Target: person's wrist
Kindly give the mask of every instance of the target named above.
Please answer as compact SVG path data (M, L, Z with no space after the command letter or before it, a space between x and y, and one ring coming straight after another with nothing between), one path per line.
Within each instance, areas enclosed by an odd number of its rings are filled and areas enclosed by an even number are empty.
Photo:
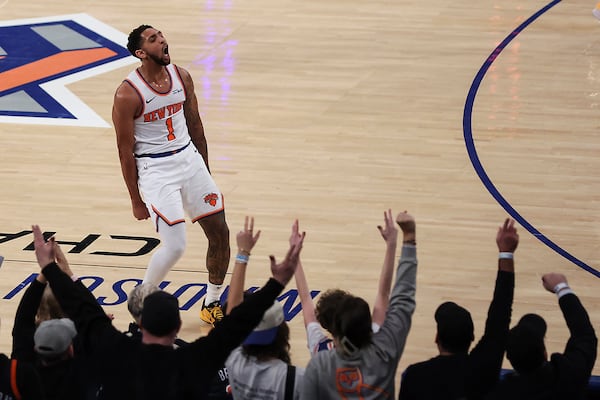
M574 293L573 291L568 284L569 283L563 282L561 282L554 286L553 291L557 296L558 299L567 294Z
M241 264L246 264L250 261L249 260L250 253L247 251L239 249L237 254L235 258L235 262Z
M413 232L403 232L403 243L406 244L416 244L416 234L413 230Z
M514 259L514 253L509 251L500 251L498 255L498 258L501 259Z

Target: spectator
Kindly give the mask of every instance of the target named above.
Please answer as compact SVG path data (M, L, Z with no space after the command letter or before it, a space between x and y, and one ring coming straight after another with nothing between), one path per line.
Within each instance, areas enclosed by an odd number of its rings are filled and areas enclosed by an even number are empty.
M149 282L145 282L138 285L132 289L128 296L127 307L134 321L130 323L126 334L141 341L142 339L142 332L140 328L143 306L143 302L148 295L161 290L159 287ZM232 398L228 392L229 382L226 368L223 366L216 374L211 384L207 395L207 399L212 400L231 400ZM175 349L189 344L181 338L177 337L174 344Z
M157 291L161 290L158 286L150 282L145 282L134 287L129 293L127 303L127 308L133 319L128 328L127 334L132 337L137 337L141 339L142 334L140 328L143 306L143 302L148 295Z
M86 350L90 352L97 362L101 373L100 379L103 384L103 397L111 400L128 399L155 399L206 398L207 387L231 351L241 343L259 322L264 314L294 274L302 244L302 239L289 249L284 260L278 264L274 256L270 256L272 277L261 290L250 296L206 336L198 339L186 346L174 349L173 344L181 325L178 302L177 298L163 291L150 294L144 300L141 323L142 338L141 342L116 330L108 317L88 290L75 283L72 278L58 267L52 237L47 244L38 225L33 225L35 253L43 274L52 286L56 297L65 313L74 321Z
M45 285L45 288L42 295L37 312L36 319L36 324L49 319L65 318L66 316L60 307L49 285Z
M289 337L290 331L284 317L283 308L276 300L264 315L260 323L244 341L242 345L233 350L226 362L233 396L236 400L248 400L253 399L272 400L283 399L288 400L299 399L304 369L291 365ZM234 310L244 297L244 285L246 269L250 253L260 235L260 231L253 235L254 219L246 217L244 229L237 234L237 240L239 249L231 280L226 312ZM294 222L290 243L292 247L303 241L304 235L298 232L298 221Z
M41 356L43 365L50 365L65 359L72 358L74 350L73 345L73 340L77 334L73 321L68 318L62 318L60 319L53 319L42 321L35 331L34 338L35 350L37 354Z
M491 400L496 399L565 399L576 400L585 398L586 389L597 356L597 338L587 313L580 301L568 284L565 275L550 272L542 277L543 286L547 290L557 295L560 307L570 332L570 337L566 345L564 353L555 353L548 359L544 341L546 330L546 324L543 318L536 314L526 314L510 331L506 350L508 359L515 371L507 374L487 398Z
M40 377L42 387L47 399L59 399L64 400L85 398L87 394L86 376L83 358L75 350L74 340L77 333L73 321L67 318L52 318L64 315L56 303L51 290L44 277L40 273L26 290L17 309L13 331L13 350L12 357L34 365ZM58 244L54 243L54 249L61 264L65 265L65 258ZM36 317L39 324L36 327Z
M404 232L404 242L388 309L379 332L373 333L371 315L368 304L361 298L350 295L341 301L334 322L332 331L336 351L322 351L312 357L306 369L301 399L307 399L354 398L359 399L393 398L396 369L406 341L415 307L416 270L417 265L416 250L416 234L414 218L405 212L398 214L396 220Z
M474 339L474 325L469 311L453 302L445 302L438 307L435 313L435 320L437 324L437 332L435 341L440 355L429 360L409 366L403 374L400 389L399 400L426 399L479 399L492 389L499 377L510 320L514 288L514 263L513 254L518 245L518 236L513 220L507 219L497 231L496 241L499 250L498 269L493 298L489 307L484 334L478 343L468 352Z
M305 327L307 334L307 343L311 356L322 350L329 350L333 348L333 340L324 333L323 329L330 331L332 326L335 313L341 299L350 294L340 289L329 289L319 297L316 308L311 297L301 260L300 260L295 276L296 284L302 306L302 310ZM380 276L378 290L372 316L374 333L378 331L385 317L389 301L390 288L393 277L393 268L397 242L397 229L394 224L391 209L384 213L385 227L379 226L377 227L386 243L386 248L383 265Z
M24 362L15 358L9 358L4 354L0 354L0 399L13 400L44 400L45 398L40 377L32 364L28 362Z

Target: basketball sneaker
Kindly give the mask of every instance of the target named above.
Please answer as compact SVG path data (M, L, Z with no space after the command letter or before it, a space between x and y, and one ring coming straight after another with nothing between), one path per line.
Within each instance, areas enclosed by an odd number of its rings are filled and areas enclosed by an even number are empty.
M594 8L592 12L595 17L600 20L600 3L598 3L595 8Z
M222 320L224 316L222 308L220 303L218 300L213 302L206 305L204 300L200 313L201 320L214 327L217 324Z

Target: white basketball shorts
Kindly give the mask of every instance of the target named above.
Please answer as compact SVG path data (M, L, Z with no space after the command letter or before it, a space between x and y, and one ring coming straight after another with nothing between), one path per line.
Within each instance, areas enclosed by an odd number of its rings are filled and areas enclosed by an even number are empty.
M223 210L224 204L222 195L207 168L201 155L192 143L181 152L163 157L156 158L144 157L136 158L138 173L138 187L153 220L160 218L170 225L185 221L185 213L194 222L202 218Z

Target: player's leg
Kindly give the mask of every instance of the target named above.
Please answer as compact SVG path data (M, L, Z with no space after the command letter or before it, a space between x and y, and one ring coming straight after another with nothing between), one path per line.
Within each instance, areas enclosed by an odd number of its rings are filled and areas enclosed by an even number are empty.
M206 255L206 267L209 273L209 280L206 294L201 312L201 319L208 323L213 324L221 320L223 315L219 299L221 295L223 283L228 267L230 254L229 231L225 218L223 197L197 150L193 148L190 150L182 152L182 158L185 157L187 165L192 167L191 174L184 179L181 192L184 208L193 222L199 222L208 240L208 247Z
M209 274L209 282L214 285L222 285L228 268L230 255L229 230L225 218L224 210L217 213L198 220L199 224L203 229L208 240L208 248L206 256L206 264ZM207 297L208 303L219 299L220 293L209 293Z
M207 292L201 313L201 317L205 322L213 324L220 321L223 317L223 313L221 307L220 297L222 293L224 279L228 268L230 256L229 231L225 218L224 210L200 219L197 221L203 229L208 241L208 247L206 257L206 264L209 274L209 281L207 287Z
M183 204L181 194L179 178L170 157L163 158L138 160L139 188L149 211L150 217L161 240L161 244L151 258L143 282L150 282L157 285L164 279L168 272L182 256L186 246L186 231Z
M149 282L158 285L181 257L183 255L186 245L186 230L184 221L170 225L162 219L158 217L157 222L158 232L161 240L161 244L157 250L152 256L148 265L143 282Z

